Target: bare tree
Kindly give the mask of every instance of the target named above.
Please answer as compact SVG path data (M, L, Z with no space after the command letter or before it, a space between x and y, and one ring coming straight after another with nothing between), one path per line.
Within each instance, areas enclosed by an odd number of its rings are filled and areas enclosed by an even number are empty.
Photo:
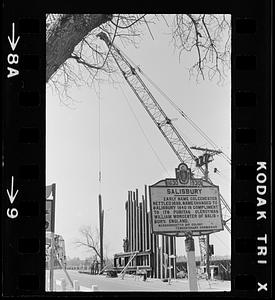
M196 53L196 59L189 68L190 74L196 76L197 80L206 78L212 79L216 76L218 81L223 80L230 66L231 32L230 15L196 14L176 14L173 18L162 15L132 14L62 14L56 15L48 14L46 21L47 34L46 47L46 82L50 82L57 90L74 85L94 83L94 79L103 80L104 74L108 76L104 79L113 80L112 74L117 68L106 46L101 44L96 36L101 31L106 32L112 43L118 38L126 47L129 43L137 46L145 31L148 30L153 40L152 27L158 22L164 22L170 30L170 37L174 42L174 46L179 52L179 58L185 52ZM84 68L88 72L83 72Z
M197 54L197 58L193 65L190 68L190 74L195 73L197 78L201 77L203 79L207 78L211 79L218 75L219 80L223 79L230 67L231 59L230 61L231 51L231 26L229 17L225 15L202 14L196 15L188 14L186 15L176 15L174 22L173 38L175 47L179 50L180 57L183 51L191 52L194 48Z
M97 227L93 232L90 226L82 226L79 230L79 231L81 235L81 239L76 240L75 243L78 247L83 247L87 249L87 250L91 250L99 259L101 258L99 248L99 231Z

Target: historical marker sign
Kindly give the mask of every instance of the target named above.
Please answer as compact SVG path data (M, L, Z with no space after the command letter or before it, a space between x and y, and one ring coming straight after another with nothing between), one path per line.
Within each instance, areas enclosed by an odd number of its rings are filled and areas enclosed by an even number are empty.
M176 179L166 179L159 182L154 185L149 187L150 193L151 218L152 222L152 230L154 233L184 236L187 232L193 235L199 235L223 230L222 215L219 196L219 188L201 179L195 179L191 177L191 173L185 164L181 164L176 170Z

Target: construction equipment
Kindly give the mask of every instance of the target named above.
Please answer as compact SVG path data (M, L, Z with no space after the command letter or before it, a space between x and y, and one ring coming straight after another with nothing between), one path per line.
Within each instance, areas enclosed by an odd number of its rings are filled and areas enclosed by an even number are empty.
M141 103L150 117L158 128L180 161L188 165L194 175L197 169L204 178L207 170L203 166L198 164L198 160L184 140L174 125L172 119L168 117L148 88L138 73L138 71L141 72L139 67L134 67L126 57L110 40L106 33L100 32L97 36L106 43L109 49L109 52L112 56L126 81ZM220 193L221 204L223 215L231 215L231 209ZM224 226L230 234L231 230L227 223L231 218L223 221ZM208 176L207 177L208 182L212 183Z

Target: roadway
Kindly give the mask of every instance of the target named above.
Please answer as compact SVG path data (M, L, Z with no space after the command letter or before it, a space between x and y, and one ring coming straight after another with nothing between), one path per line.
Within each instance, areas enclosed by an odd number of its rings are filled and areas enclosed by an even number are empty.
M124 279L118 278L110 278L103 275L93 275L80 273L74 270L68 270L68 273L72 280L72 281L77 280L79 283L81 291L91 291L93 286L97 286L99 291L178 291L189 291L188 279L172 279L171 284L170 284L159 279L149 278L145 281L142 280L142 277L135 278L134 276L126 275ZM202 279L198 281L199 291L230 291L231 285L231 281L221 281L217 280L209 281ZM66 290L73 290L70 286L69 281L66 277L65 273L61 270L54 270L54 279L60 282L62 278L66 279ZM56 291L61 291L61 289L57 284ZM47 273L48 276L48 270Z

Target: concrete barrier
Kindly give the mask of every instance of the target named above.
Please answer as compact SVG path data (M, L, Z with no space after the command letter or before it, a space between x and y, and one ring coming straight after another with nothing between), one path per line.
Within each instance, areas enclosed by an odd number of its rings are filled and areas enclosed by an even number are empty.
M99 290L97 285L92 285L92 290L90 291L98 291Z
M79 283L78 280L75 280L73 281L74 291L79 291L80 289Z
M78 280L74 280L73 283L73 289L69 288L68 291L77 291L90 292L97 291L99 290L98 285L92 285L91 288L89 288L82 286L79 285L79 281ZM55 280L54 283L54 291L57 291L57 287L60 287L61 291L66 291L67 289L67 284L65 279L63 278L60 280Z

